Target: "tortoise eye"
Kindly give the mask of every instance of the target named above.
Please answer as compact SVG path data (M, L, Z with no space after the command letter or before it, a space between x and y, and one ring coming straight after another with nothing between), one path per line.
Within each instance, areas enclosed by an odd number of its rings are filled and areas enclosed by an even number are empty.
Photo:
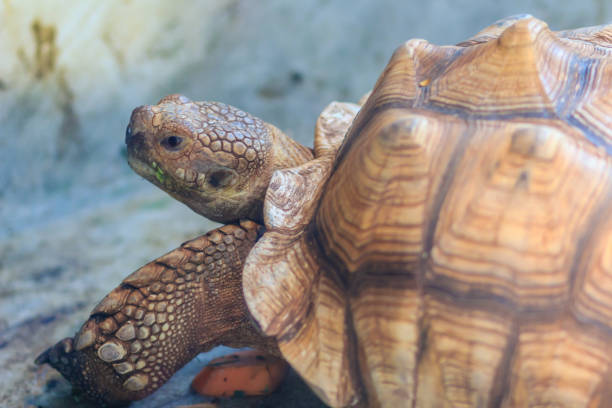
M165 149L169 150L174 151L178 150L183 140L182 138L178 136L173 135L163 139L160 143Z

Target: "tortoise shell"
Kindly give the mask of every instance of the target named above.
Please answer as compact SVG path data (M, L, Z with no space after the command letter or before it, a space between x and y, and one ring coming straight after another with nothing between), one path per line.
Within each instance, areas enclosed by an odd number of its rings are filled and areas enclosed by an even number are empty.
M410 40L396 50L344 139L324 130L335 124L319 124L315 142L315 159L301 166L274 173L264 204L265 233L249 254L242 279L248 308L264 334L276 337L283 355L327 404L335 406L520 407L531 406L602 407L612 402L612 26L551 33L546 24L527 15L500 21L457 46L435 46L423 40ZM329 108L347 116L352 107L337 104Z

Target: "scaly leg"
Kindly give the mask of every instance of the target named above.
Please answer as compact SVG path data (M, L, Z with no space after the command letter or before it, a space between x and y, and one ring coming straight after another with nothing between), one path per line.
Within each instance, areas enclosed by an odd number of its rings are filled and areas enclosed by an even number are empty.
M227 225L185 243L176 249L135 271L97 305L86 322L74 338L65 338L36 358L36 364L48 363L55 368L77 388L82 389L91 399L104 404L117 404L142 398L156 390L180 368L199 353L221 344L234 347L253 347L278 355L278 350L274 341L259 334L252 324L243 298L241 281L243 262L261 231L261 226L247 220L239 225Z

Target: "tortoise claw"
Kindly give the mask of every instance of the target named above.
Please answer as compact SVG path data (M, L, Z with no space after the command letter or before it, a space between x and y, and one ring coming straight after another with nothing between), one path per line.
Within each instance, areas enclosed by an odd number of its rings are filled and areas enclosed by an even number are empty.
M62 363L61 358L69 354L73 351L73 338L64 338L57 343L40 354L35 360L35 364L39 365L48 364L52 365L55 368Z
M50 362L49 355L51 348L48 348L37 356L34 361L36 365L42 365Z
M113 371L111 366L96 357L92 348L79 351L74 348L74 338L64 338L40 354L35 360L36 365L48 364L55 369L73 385L76 389L82 391L90 399L102 406L120 406L135 398L123 393L114 392L114 390L121 390L121 378Z

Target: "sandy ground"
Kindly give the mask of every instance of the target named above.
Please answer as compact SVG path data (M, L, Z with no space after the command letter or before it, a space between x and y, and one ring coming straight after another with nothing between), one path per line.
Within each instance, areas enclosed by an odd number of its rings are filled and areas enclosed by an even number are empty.
M29 230L24 230L0 240L0 368L2 375L0 386L0 407L88 407L87 402L72 395L70 385L54 370L47 366L38 367L32 362L39 353L62 338L74 334L100 299L114 287L129 273L148 261L174 248L184 241L215 227L215 224L199 216L162 193L135 178L118 189L122 191L138 190L134 193L120 196L116 200ZM145 400L132 404L133 407L172 407L203 402L204 398L189 392L189 385L193 376L212 358L230 352L230 349L217 348L208 353L201 354L178 373L162 388ZM310 407L323 406L296 375L292 374L277 394L264 398L221 402L221 406L297 406Z

